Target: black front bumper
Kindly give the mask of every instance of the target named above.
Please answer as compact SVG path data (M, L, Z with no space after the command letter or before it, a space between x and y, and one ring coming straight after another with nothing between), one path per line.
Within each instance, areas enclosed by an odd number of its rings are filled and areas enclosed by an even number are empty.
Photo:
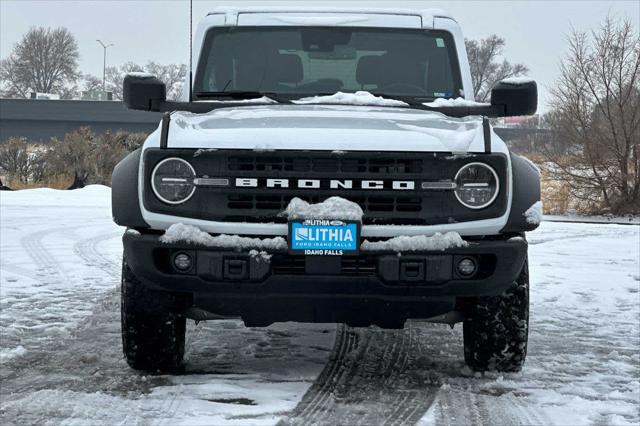
M432 252L362 252L357 256L292 256L285 251L269 253L269 259L246 250L238 251L231 248L217 248L178 243L166 244L160 242L158 234L125 233L123 238L125 259L133 272L145 285L160 290L184 293L190 296L193 306L217 315L242 317L248 326L262 326L281 321L320 322L343 322L357 326L376 324L385 327L400 327L408 318L430 318L453 311L459 298L500 294L518 277L526 258L527 242L522 237L469 241L468 247ZM456 270L457 261L467 257L472 258L479 267L472 277L462 277ZM193 260L193 266L184 273L173 266L174 257L181 253L188 254Z

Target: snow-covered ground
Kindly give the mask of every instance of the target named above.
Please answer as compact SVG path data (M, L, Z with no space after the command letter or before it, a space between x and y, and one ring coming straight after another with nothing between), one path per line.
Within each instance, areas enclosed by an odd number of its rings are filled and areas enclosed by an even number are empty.
M461 328L413 322L402 331L351 328L332 325L279 324L265 329L248 329L235 319L189 326L185 373L177 376L146 376L129 370L121 355L118 294L122 229L111 223L108 188L95 186L75 191L32 190L0 193L0 424L217 424L382 423L407 424L640 424L640 227L608 224L555 223L544 222L539 230L530 234L531 322L529 355L523 373L474 375L463 364Z

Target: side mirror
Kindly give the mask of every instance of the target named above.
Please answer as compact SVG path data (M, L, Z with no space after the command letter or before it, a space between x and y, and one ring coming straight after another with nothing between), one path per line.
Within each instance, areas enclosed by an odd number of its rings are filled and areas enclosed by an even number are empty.
M514 116L533 115L537 109L537 86L535 81L529 79L528 78L509 78L499 81L493 88L491 92L491 105L500 107L504 109L504 116Z
M157 110L157 104L166 100L166 87L164 83L156 77L150 74L142 73L130 73L125 76L123 84L123 99L127 108L131 109L148 111Z

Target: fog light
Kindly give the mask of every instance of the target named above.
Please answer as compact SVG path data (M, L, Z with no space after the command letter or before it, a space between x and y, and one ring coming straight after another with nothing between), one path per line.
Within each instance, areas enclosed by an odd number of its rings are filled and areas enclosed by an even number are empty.
M192 261L191 256L185 253L180 253L175 256L173 261L176 268L181 271L185 271L191 268L192 264Z
M468 277L472 275L476 272L476 264L474 260L470 258L464 258L458 262L457 267L458 273L463 276Z

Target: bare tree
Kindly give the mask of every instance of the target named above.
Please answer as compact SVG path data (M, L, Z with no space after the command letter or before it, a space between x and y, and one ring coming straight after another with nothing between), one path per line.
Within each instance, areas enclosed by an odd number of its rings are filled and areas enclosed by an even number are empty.
M102 80L95 76L86 73L83 77L83 90L86 91L93 92L102 91Z
M91 175L89 179L90 183L109 185L111 184L111 174L116 164L130 152L142 145L147 135L143 133L132 133L120 131L115 133L108 132L97 137L91 155Z
M175 100L179 98L187 72L187 67L183 64L161 64L151 61L143 66L139 65L132 62L128 62L118 67L113 66L106 68L106 88L113 93L113 99L118 100L122 100L123 96L122 91L122 87L125 75L130 72L147 72L156 76L166 84L167 92L167 99ZM86 76L85 81L89 77L94 78L98 77Z
M0 62L0 78L2 95L6 97L27 97L30 91L49 93L57 93L63 95L67 86L74 83L79 76L78 67L79 52L75 38L66 28L53 29L40 27L30 29L16 45L10 55Z
M69 189L81 188L87 184L92 172L92 153L96 153L95 146L95 135L89 127L81 127L76 131L66 134L63 140L53 140L48 157L53 175L73 175L73 183Z
M569 52L560 64L560 76L556 86L552 91L552 107L551 126L557 136L544 146L545 154L552 165L549 169L555 179L562 181L570 188L572 196L586 203L592 210L607 211L614 213L640 212L640 38L630 19L618 20L608 16L599 29L587 33L575 31L569 36Z
M11 138L0 145L0 170L7 174L10 179L16 179L21 183L26 184L32 181L39 181L43 179L45 172L46 163L44 159L45 154L44 150L29 146L28 140L22 138Z
M0 146L0 169L10 177L18 180L23 183L27 183L29 179L30 175L29 154L26 139L12 138Z
M123 100L123 95L122 91L124 78L127 73L132 72L139 72L144 71L143 67L132 62L128 62L118 67L114 66L106 67L106 74L105 81L106 90L112 92L114 100Z
M167 99L176 100L180 97L185 78L187 74L187 66L184 64L160 64L153 62L148 62L145 66L145 71L156 76L165 83L167 91Z
M512 64L505 59L499 61L506 43L504 39L496 35L492 35L487 38L478 40L465 39L465 43L471 72L475 101L484 102L489 99L491 88L499 81L505 78L520 76L526 74L530 71L527 66L523 64Z

